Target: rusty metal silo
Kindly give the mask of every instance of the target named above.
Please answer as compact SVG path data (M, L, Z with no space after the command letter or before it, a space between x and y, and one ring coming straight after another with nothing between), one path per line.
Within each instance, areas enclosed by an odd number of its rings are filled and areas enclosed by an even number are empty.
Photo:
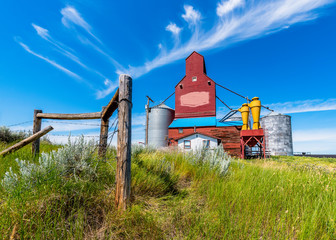
M272 113L262 117L260 123L262 128L264 129L266 141L266 150L272 155L285 155L292 156L293 154L292 128L291 125L291 116L281 114L272 112Z

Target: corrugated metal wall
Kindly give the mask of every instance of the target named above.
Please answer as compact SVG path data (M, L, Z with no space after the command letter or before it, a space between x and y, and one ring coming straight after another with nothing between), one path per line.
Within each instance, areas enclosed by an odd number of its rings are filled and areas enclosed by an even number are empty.
M164 104L161 104L150 108L149 116L148 129L148 145L151 146L159 148L160 147L164 147L168 146L168 128L174 118L174 110L170 108Z
M287 115L283 115L278 113L272 113L262 118L261 119L260 123L265 132L266 144L266 150L270 152L271 155L287 155L292 156L293 154L292 127L291 129L291 117Z

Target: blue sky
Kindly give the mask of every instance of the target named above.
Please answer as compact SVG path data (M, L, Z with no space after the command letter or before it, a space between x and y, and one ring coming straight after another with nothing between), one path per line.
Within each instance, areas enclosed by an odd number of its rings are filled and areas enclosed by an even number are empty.
M248 1L244 0L184 1L108 1L104 0L66 1L22 1L4 1L0 13L0 51L0 125L9 125L32 120L33 109L41 109L45 112L74 113L100 111L102 106L106 105L114 93L120 73L129 73L133 78L133 141L144 141L144 107L147 94L158 102L171 94L185 72L184 59L194 50L204 55L208 74L213 80L248 97L259 96L263 104L292 116L294 151L306 151L318 153L336 153L336 98L335 94L336 84L336 9L335 0L272 0ZM83 125L56 122L48 123L55 127L53 134L66 136L50 136L57 141L64 141L70 130L72 134L98 135L97 121L85 121ZM217 89L217 95L230 105L236 107L243 103L241 99L221 89ZM15 126L12 130L31 129L32 122ZM218 102L218 118L227 110ZM174 108L173 97L166 103Z

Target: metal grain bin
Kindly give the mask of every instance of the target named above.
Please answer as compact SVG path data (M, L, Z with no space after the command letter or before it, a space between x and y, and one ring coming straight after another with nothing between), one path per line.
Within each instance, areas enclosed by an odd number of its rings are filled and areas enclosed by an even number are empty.
M148 145L151 146L158 148L168 146L168 128L171 123L174 119L175 111L166 105L164 104L159 104L149 109L148 133Z
M272 113L261 118L260 124L262 129L263 128L265 133L266 145L266 150L272 155L285 155L292 156L293 154L292 130L291 125L291 116L281 114L272 112Z

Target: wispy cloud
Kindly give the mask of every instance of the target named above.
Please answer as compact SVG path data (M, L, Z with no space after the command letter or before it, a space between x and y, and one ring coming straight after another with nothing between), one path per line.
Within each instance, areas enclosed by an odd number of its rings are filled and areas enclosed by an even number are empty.
M61 10L62 18L62 22L65 27L77 26L83 29L91 36L100 43L99 44L99 45L104 46L103 42L95 35L94 36L92 28L91 26L81 15L75 8L71 6L68 6L62 9ZM82 43L91 47L98 52L107 58L119 72L121 72L126 73L125 69L117 60L112 57L105 51L99 46L91 41L87 38L76 32L78 38L81 42Z
M241 7L245 5L245 1L243 0L230 0L226 1L223 1L219 3L218 3L217 7L216 12L219 17L222 17L227 14L231 12L235 9L239 7Z
M171 22L170 24L166 26L166 30L170 32L174 35L178 35L182 29L183 28L178 27L176 24Z
M336 144L336 138L335 140L336 132L336 128L323 128L319 129L297 130L293 130L293 146L295 152L305 152L331 154L331 153L335 154L336 152L335 148Z
M55 67L62 71L68 75L78 80L83 81L83 79L78 75L64 67L52 60L48 59L48 58L41 55L31 50L28 46L23 43L19 41L17 41L20 46L29 53L41 59Z
M77 121L65 122L55 121L51 120L53 121L43 121L42 123L42 127L46 127L47 126L52 125L54 129L52 133L80 131L96 129L100 128L100 121L93 120L87 121ZM24 126L17 126L11 127L11 130L16 131L30 131L34 128L33 127L32 125L28 125Z
M82 28L90 35L99 42L101 43L101 40L93 34L92 29L92 28L84 19L81 15L75 8L71 6L67 6L61 10L62 18L62 23L67 27L71 27L72 25L76 25Z
M84 68L88 69L88 67L80 61L80 59L69 51L73 50L71 49L60 42L51 37L48 30L37 25L33 23L32 24L33 28L34 28L39 36L50 43L55 47L57 48L57 50L67 57L69 58Z
M336 110L336 98L332 98L328 99L318 99L306 100L287 102L280 103L264 104L277 112L290 114L288 113L301 113L308 112L325 111Z
M97 90L96 93L96 98L99 99L103 98L113 92L119 85L119 81L117 80L113 82L111 80L107 79L104 81L105 89L101 90Z
M96 70L91 68L82 62L79 57L72 53L70 53L75 51L61 42L57 40L50 35L48 30L37 25L33 23L32 24L32 25L36 31L39 36L53 45L59 52L73 61L85 69L96 74L100 77L106 79L106 78L103 74Z
M268 107L278 113L285 114L290 114L310 112L329 111L336 111L336 98L330 98L328 99L312 99L296 101L292 101L275 103L262 103L263 105ZM219 118L223 116L230 111L225 107L219 106L217 111L217 115ZM270 113L270 111L263 108L261 110L261 115L266 115ZM241 106L230 106L234 109L237 109ZM240 114L239 112L234 115L240 118Z
M139 126L145 126L146 117L146 113L136 113L138 114L134 114L132 117L132 125Z
M192 26L197 24L201 18L201 13L199 11L195 10L193 6L187 5L184 6L185 13L183 15L182 13L182 18L190 25L188 26Z
M335 137L336 135L336 128L331 128L325 129L321 128L323 129L319 129L299 130L295 130L293 133L293 141L298 142L321 141L331 140L336 141Z
M315 19L320 15L319 9L335 2L335 0L304 0L300 1L296 0L276 0L268 1L264 0L258 1L231 0L227 1L220 1L214 10L217 14L217 19L213 25L209 30L199 30L197 26L202 17L200 12L192 6L188 5L184 6L184 12L181 16L188 24L193 31L189 38L178 46L166 51L161 51L159 55L152 60L145 63L144 65L135 67L131 66L128 72L133 76L138 77L154 69L184 58L193 51L203 51L212 49L228 47L232 44L250 39L256 38L288 28L290 25Z

